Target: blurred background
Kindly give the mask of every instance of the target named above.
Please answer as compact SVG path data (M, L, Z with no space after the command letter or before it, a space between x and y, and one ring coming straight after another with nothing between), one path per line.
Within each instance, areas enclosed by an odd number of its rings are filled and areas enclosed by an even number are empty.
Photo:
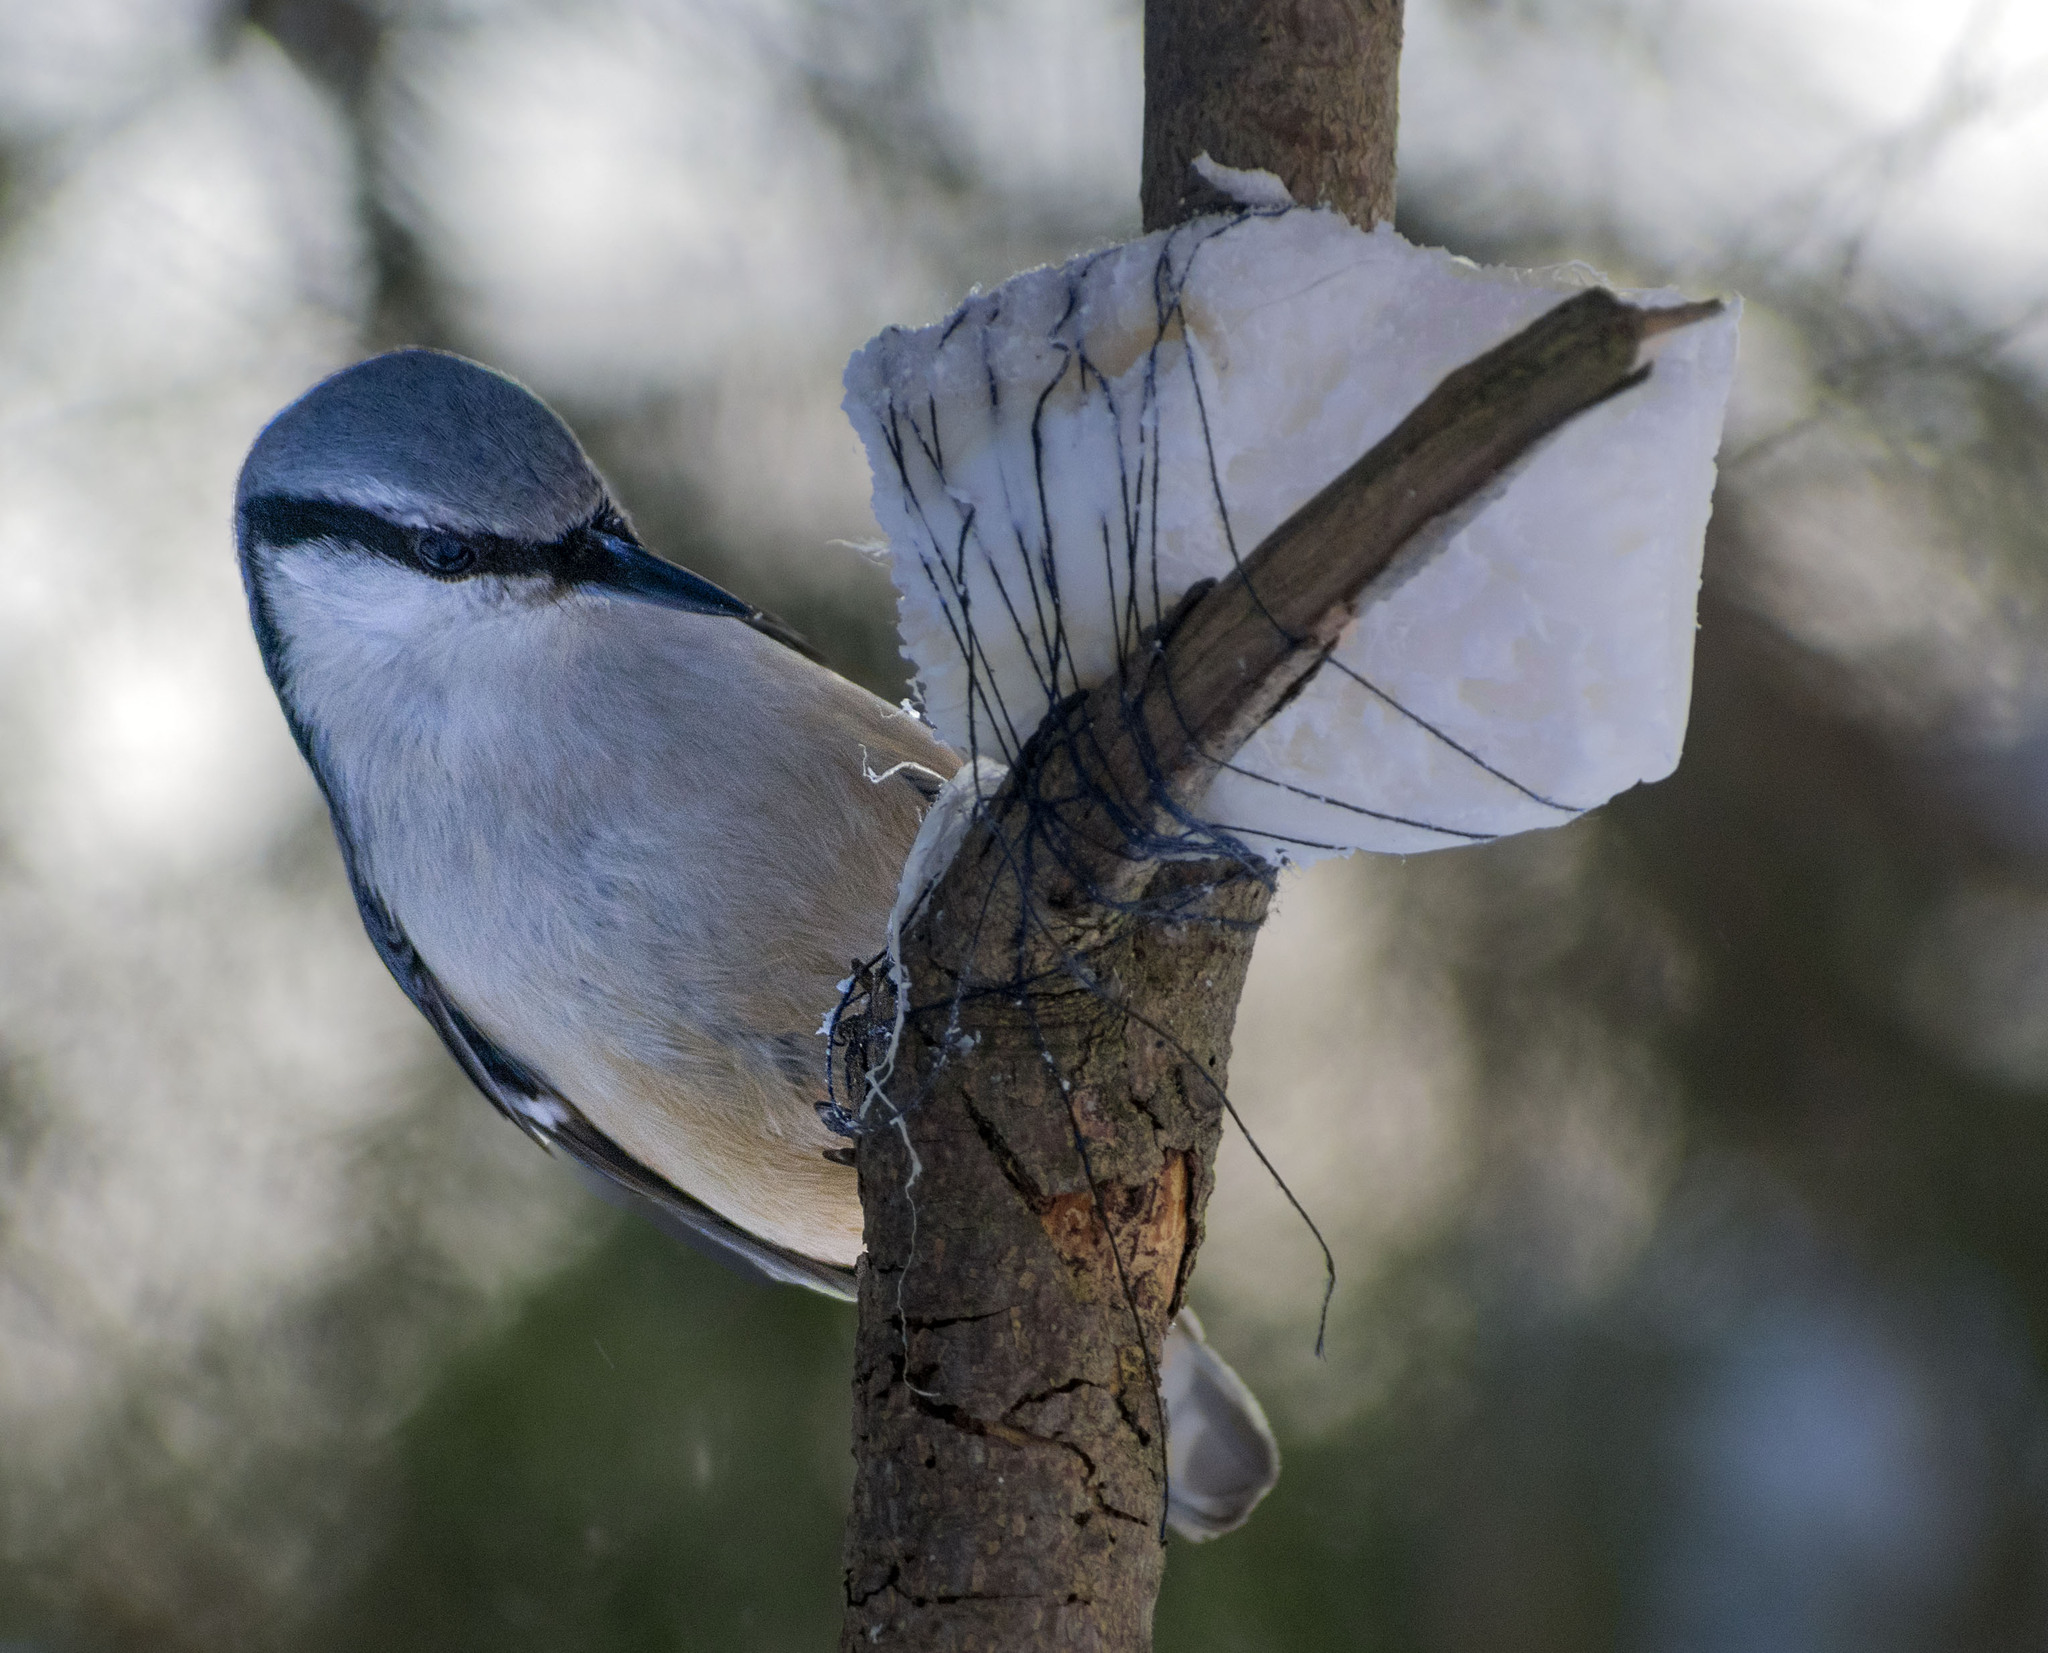
M461 349L524 377L580 429L654 544L792 619L852 676L900 694L886 578L869 557L865 468L836 406L844 356L881 325L937 318L973 284L1135 231L1141 84L1136 0L4 0L0 5L0 1646L7 1651L819 1649L836 1634L851 1311L736 1279L598 1204L470 1094L362 941L323 816L260 673L230 554L232 477L260 422L326 370L404 341ZM1680 773L1564 830L1407 861L1362 858L1287 880L1245 999L1233 1085L1247 1119L1330 1237L1341 1269L1327 1361L1312 1355L1321 1270L1313 1244L1239 1144L1229 1148L1194 1300L1271 1410L1288 1458L1281 1487L1242 1533L1171 1555L1161 1648L1796 1653L2038 1648L2048 1642L2048 15L2036 0L1411 0L1403 85L1402 228L1487 262L1590 261L1623 280L1745 295L1743 358L1708 555L1693 723Z

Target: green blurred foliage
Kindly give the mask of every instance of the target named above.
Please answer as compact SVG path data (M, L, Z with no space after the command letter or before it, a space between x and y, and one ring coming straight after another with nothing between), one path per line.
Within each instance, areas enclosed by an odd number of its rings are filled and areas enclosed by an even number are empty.
M375 1554L304 1646L334 1648L543 1650L793 1649L827 1646L837 1632L837 1555L851 1473L847 1452L852 1315L842 1304L742 1280L635 1221L621 1221L611 1241L528 1299L515 1323L455 1361L398 1438L398 1464L378 1507Z

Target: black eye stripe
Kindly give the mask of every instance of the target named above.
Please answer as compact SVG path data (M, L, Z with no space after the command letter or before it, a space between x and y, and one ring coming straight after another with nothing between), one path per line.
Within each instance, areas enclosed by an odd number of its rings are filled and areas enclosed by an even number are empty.
M319 539L353 543L394 562L450 580L478 572L505 575L547 575L573 584L585 577L597 553L592 535L611 534L630 538L630 528L615 507L606 502L589 522L548 543L532 544L485 534L458 534L440 529L408 529L364 508L320 499L283 495L261 495L241 506L242 531L280 550Z
M332 539L357 543L395 561L413 562L412 536L404 529L368 510L334 502L286 496L262 496L249 501L241 508L246 529L273 546L284 548L319 539Z

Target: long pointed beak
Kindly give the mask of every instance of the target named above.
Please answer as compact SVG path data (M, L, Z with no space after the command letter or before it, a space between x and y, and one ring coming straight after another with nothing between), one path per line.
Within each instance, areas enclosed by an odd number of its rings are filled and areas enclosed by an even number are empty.
M678 610L752 620L756 610L713 583L677 565L665 561L628 538L590 530L587 542L594 553L585 582L617 595Z

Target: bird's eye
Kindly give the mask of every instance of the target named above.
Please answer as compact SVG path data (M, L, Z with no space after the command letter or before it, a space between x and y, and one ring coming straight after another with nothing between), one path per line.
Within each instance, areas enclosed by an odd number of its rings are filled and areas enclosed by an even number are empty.
M460 574L474 563L476 553L472 547L454 535L436 531L427 531L417 538L416 553L421 564L431 572L443 575Z

